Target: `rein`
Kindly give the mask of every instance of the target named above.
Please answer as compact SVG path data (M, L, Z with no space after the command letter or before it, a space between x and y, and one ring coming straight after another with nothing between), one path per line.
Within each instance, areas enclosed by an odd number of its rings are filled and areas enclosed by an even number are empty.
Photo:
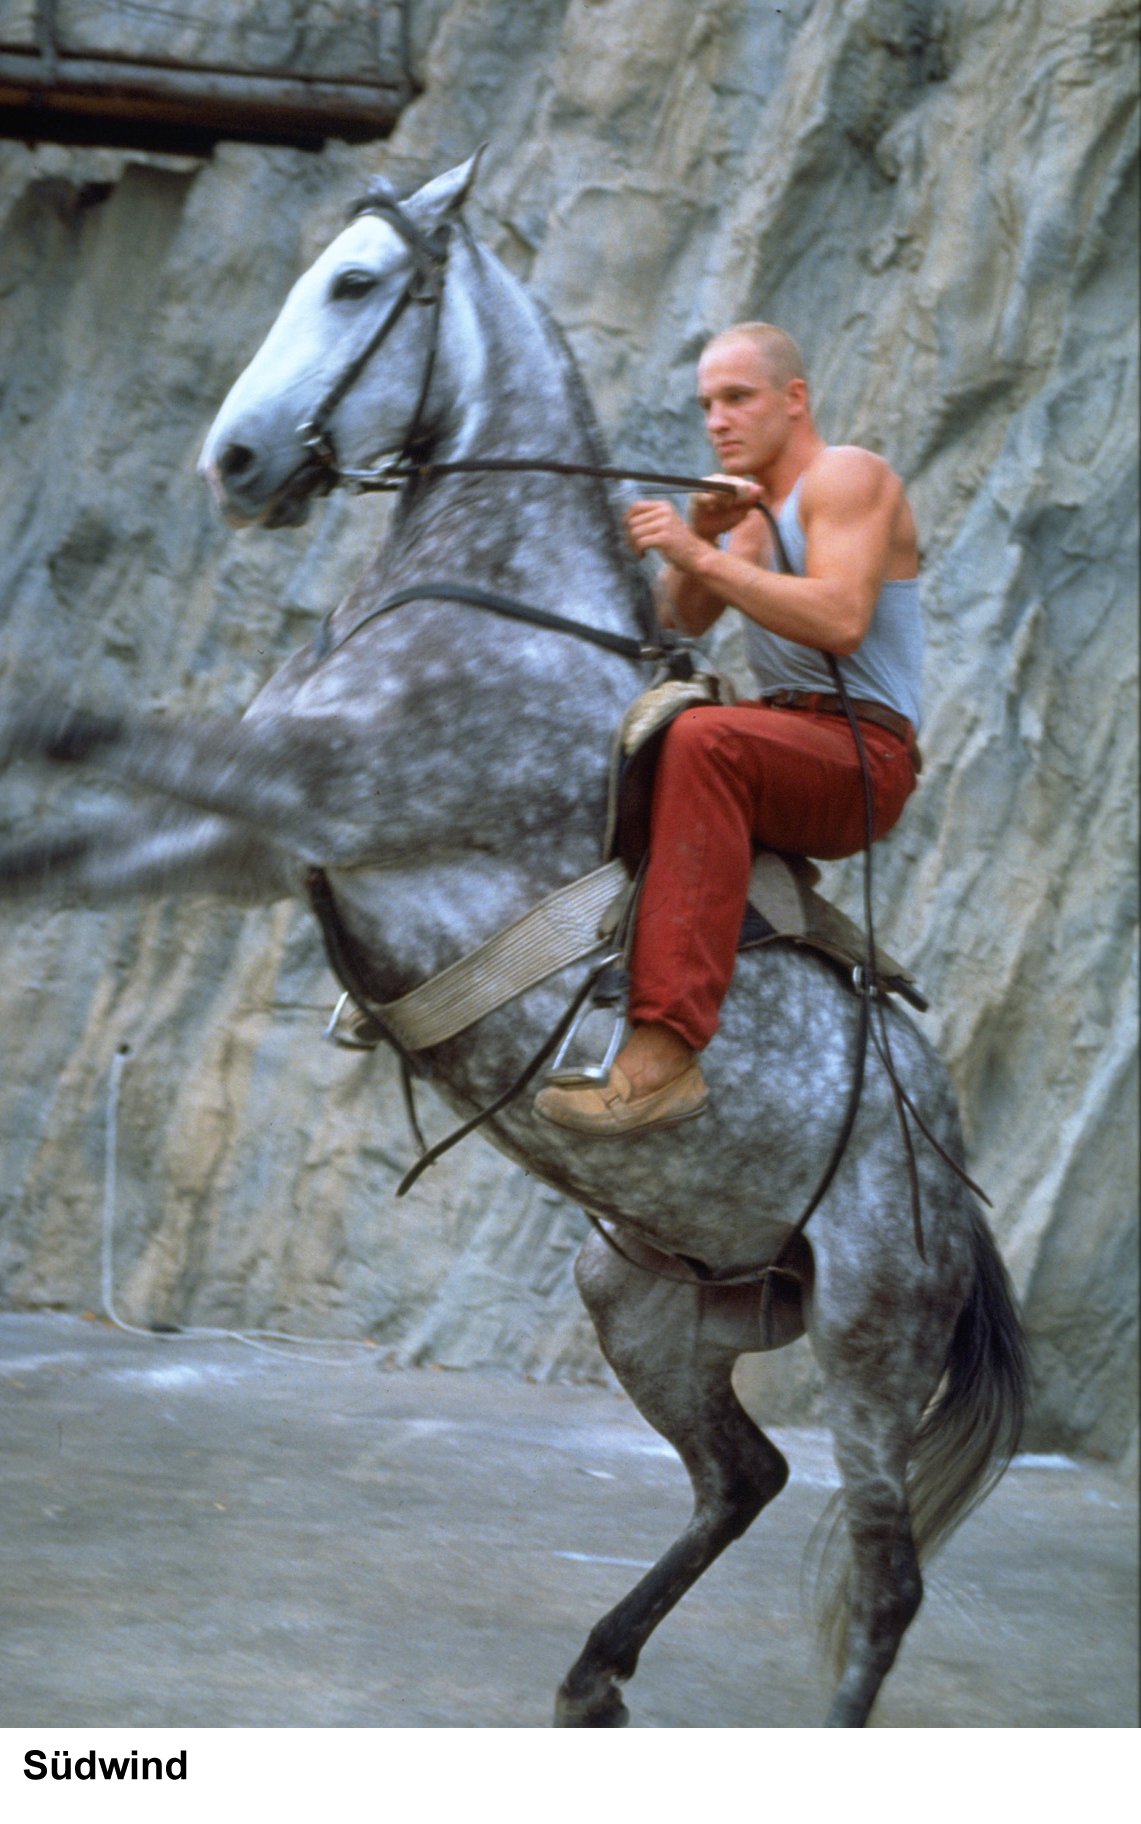
M790 1275L780 1264L791 1246L800 1238L831 1185L846 1152L857 1119L865 1075L872 998L875 993L875 949L871 901L871 849L873 837L874 805L870 771L859 725L833 654L825 653L826 658L858 752L865 805L864 896L868 947L866 965L858 982L859 1012L853 1073L844 1118L823 1173L802 1212L781 1243L772 1259L763 1266L723 1275L710 1270L703 1262L685 1257L698 1282L722 1285L762 1284L762 1301L760 1319L762 1334L769 1334L773 1277ZM777 520L766 504L754 503L767 519L781 574L794 574ZM913 1214L917 1244L921 1257L925 1259L918 1211L916 1175L910 1137L905 1133L913 1194ZM594 1227L613 1247L618 1245L601 1224ZM898 1108L900 1092L889 1069Z
M396 491L410 480L429 479L437 475L468 473L538 473L566 477L586 477L643 483L664 492L720 492L732 495L738 491L732 483L696 477L626 469L609 465L596 465L536 457L468 459L438 462L427 458L412 465L401 466L399 456L393 464L372 470L338 470L336 478L355 492Z
M689 642L677 638L657 643L648 642L572 619L498 593L448 581L413 584L393 593L364 615L337 640L332 639L332 613L323 619L313 644L317 659L329 658L371 622L408 603L422 599L448 600L470 605L501 616L575 637L636 662L658 661L669 653L688 647Z

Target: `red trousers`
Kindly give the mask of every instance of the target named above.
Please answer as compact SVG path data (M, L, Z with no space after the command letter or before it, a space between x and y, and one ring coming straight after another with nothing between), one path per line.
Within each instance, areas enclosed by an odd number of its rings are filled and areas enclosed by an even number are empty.
M728 707L700 707L682 712L667 731L655 783L649 862L639 907L631 965L631 1022L671 1027L694 1051L705 1047L718 1027L720 1006L732 977L755 845L819 859L839 859L864 849L866 832L864 786L851 728L841 715L747 702ZM892 829L917 781L906 740L870 722L860 722L873 788L875 839Z

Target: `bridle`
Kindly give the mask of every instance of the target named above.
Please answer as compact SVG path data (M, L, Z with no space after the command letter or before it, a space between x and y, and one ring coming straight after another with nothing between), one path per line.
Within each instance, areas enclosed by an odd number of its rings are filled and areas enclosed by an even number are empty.
M419 228L396 198L381 190L374 190L352 210L352 220L373 213L388 222L406 244L410 255L409 274L399 294L367 341L326 392L311 417L298 427L298 433L314 464L330 472L331 484L356 482L357 472L340 468L330 425L331 416L398 324L408 308L414 305L432 310L428 348L415 407L396 462L412 461L424 447L424 419L435 366L453 222L445 220L428 234Z

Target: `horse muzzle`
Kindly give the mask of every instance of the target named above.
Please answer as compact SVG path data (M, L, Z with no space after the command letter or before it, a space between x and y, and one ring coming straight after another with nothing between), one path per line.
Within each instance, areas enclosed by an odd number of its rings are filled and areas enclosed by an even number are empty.
M335 472L309 452L276 486L264 463L248 445L233 441L214 454L207 445L198 466L215 504L229 525L238 528L261 525L268 529L299 526L307 520L313 499L331 492L336 480Z

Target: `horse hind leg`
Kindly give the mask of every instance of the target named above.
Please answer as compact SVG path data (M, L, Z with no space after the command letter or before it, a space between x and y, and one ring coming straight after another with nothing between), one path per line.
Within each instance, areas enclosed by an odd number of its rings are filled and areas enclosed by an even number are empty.
M965 1221L970 1264L965 1291L961 1272L895 1303L896 1321L874 1347L850 1330L812 1338L829 1383L832 1422L843 1482L851 1565L833 1603L834 1639L845 1634L839 1684L828 1723L839 1727L863 1724L922 1597L919 1562L925 1562L1005 1471L1019 1443L1028 1385L1026 1345L1006 1270L980 1212L970 1204Z
M646 1266L629 1263L596 1236L587 1241L576 1267L576 1278L607 1358L642 1415L678 1450L692 1483L694 1506L689 1525L651 1570L592 1630L583 1651L559 1689L554 1717L557 1726L616 1727L629 1718L618 1687L634 1675L642 1648L655 1628L718 1556L780 1491L789 1476L785 1458L744 1412L731 1386L730 1373L739 1354L759 1348L759 1292L754 1289L721 1290L665 1277ZM677 1275L678 1265L656 1255L662 1271Z
M849 1555L846 1575L833 1603L830 1633L840 1675L827 1721L828 1727L859 1727L865 1723L882 1684L895 1659L905 1633L920 1606L923 1588L917 1552L912 1534L905 1482L907 1444L872 1466L858 1445L852 1450L836 1445L844 1483L843 1505Z
M925 1329L902 1322L870 1347L868 1334L860 1331L812 1340L826 1377L829 1421L842 1480L840 1515L822 1555L819 1610L823 1640L830 1648L840 1678L826 1723L831 1727L862 1727L921 1602L923 1589L911 1510L909 1467L922 1411L937 1382L945 1346L937 1313L931 1310Z

